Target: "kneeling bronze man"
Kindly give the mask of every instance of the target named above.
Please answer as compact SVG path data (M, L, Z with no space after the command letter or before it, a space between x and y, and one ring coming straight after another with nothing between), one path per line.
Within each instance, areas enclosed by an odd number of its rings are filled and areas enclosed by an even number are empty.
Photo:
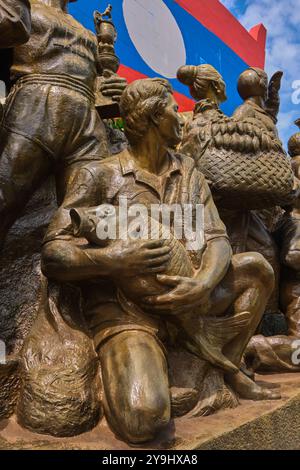
M29 38L31 28L30 7L29 0L0 0L0 48L10 48L25 43Z
M137 444L153 439L171 420L171 404L165 343L168 333L168 321L173 315L179 338L186 335L186 346L192 343L194 352L201 356L202 338L206 320L223 320L247 314L247 322L241 322L237 331L223 342L222 354L233 366L234 372L224 371L226 380L240 397L251 399L270 399L279 397L277 392L261 388L239 370L243 353L260 321L274 283L273 269L260 254L250 253L233 256L224 225L221 221L204 177L196 168L193 160L173 151L182 138L183 123L169 83L160 79L145 79L129 84L122 97L121 108L130 148L120 154L102 161L90 163L80 169L67 189L66 197L48 230L43 250L43 271L48 278L61 282L74 282L80 285L84 301L84 313L89 324L100 359L104 393L105 414L114 431L127 441ZM129 205L138 204L149 209L154 205L203 205L204 246L200 250L188 251L194 271L191 276L170 275L170 261L174 253L171 246L163 240L139 240L117 239L100 247L75 237L70 213L105 204L119 208L121 198L125 198ZM126 284L149 275L156 276L164 291L158 295L147 295L136 302L126 289ZM187 248L187 240L183 239L179 242Z

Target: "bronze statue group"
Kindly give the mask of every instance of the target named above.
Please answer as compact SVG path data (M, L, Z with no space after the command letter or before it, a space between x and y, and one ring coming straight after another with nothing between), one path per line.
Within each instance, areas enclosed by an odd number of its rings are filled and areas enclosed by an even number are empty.
M97 81L101 73L97 37L67 13L68 0L0 0L0 57L8 93L3 108L0 133L0 245L4 246L8 232L33 194L51 173L56 177L57 209L41 247L43 277L41 303L36 321L18 357L20 385L14 411L20 425L33 431L63 437L94 429L104 415L114 433L129 443L142 444L155 438L177 416L203 416L224 408L238 406L238 398L252 400L281 399L280 390L256 384L255 372L300 372L300 365L293 362L294 343L300 336L300 260L299 173L300 137L296 135L290 139L288 157L278 136L276 125L280 103L279 95L282 72L276 73L270 81L263 70L251 67L240 75L237 86L243 103L231 117L224 115L218 106L226 100L226 84L217 70L210 65L184 66L178 71L178 79L187 86L196 102L194 112L184 122L169 83L162 79L144 79L129 84L117 75ZM204 212L204 248L197 251L186 250L188 240L117 240L99 245L95 236L95 208L107 204L118 207L120 198L149 208L153 205L202 205ZM106 130L95 105L95 91L118 101L128 145L120 152L111 156ZM264 315L276 315L283 311L287 324L287 334L265 337L259 333ZM188 360L192 365L193 386L184 385L184 365ZM80 217L81 230L74 230L74 217ZM101 90L94 89L101 82Z

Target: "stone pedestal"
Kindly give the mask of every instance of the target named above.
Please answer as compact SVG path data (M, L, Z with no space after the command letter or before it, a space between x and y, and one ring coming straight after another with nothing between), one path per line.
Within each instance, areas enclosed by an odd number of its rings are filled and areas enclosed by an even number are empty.
M282 384L282 394L283 398L279 401L254 402L242 400L240 408L222 411L212 416L197 418L181 418L173 420L166 431L155 441L142 448L148 450L232 450L289 450L300 449L300 435L299 431L300 413L300 374L288 374L284 375L259 376L258 381L276 385ZM42 435L34 434L19 427L14 417L0 422L0 449L79 450L133 450L130 446L116 438L109 429L104 419L92 432L72 438L58 438Z

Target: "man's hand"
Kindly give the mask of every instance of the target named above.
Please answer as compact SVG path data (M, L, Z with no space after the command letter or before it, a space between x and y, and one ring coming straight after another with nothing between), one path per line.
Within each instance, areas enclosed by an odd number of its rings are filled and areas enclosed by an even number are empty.
M119 102L124 91L127 85L127 80L124 78L118 76L118 75L114 75L108 78L103 77L103 81L100 87L100 92L105 96L113 99L114 101Z
M153 311L159 313L163 312L171 314L177 314L186 312L201 305L210 303L210 298L211 290L205 281L195 278L189 278L174 276L158 275L157 278L160 283L173 288L170 292L164 295L148 297L144 300L144 304L148 306L146 308L153 307Z
M277 123L277 117L279 112L280 102L279 92L281 87L281 83L283 75L283 72L279 71L278 70L272 77L269 83L268 90L268 98L266 102L266 110L274 120L274 123Z
M270 80L269 85L269 96L273 96L274 94L278 94L279 90L280 92L282 78L283 76L283 72L281 71L277 71L272 77Z
M128 241L119 241L113 244L108 248L109 268L110 268L112 277L117 280L122 276L133 277L145 274L155 274L165 272L170 258L170 247L164 245L164 240L148 241L139 240L135 241L130 240Z

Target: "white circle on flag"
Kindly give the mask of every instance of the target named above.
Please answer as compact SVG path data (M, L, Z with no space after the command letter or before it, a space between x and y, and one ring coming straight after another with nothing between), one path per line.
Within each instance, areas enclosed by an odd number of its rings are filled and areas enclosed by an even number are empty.
M139 54L149 67L159 74L167 78L176 78L178 68L186 63L186 49L181 31L172 13L162 0L123 0L123 10L125 22L131 39Z

